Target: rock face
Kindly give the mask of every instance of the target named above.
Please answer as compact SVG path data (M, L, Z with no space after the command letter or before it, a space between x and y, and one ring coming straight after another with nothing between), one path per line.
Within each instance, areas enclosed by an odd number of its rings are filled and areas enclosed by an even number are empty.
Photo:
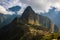
M55 29L56 26L55 25L50 19L44 16L36 14L32 9L30 6L28 6L23 13L21 17L21 22L26 23L24 24L28 24L40 26L47 28L49 29L47 30L50 30L52 32L57 32L58 30L58 27ZM54 30L56 30L57 28L57 31Z
M22 17L20 18L24 19L22 20L28 23L29 24L35 25L33 24L37 25L41 25L39 23L39 16L36 14L35 13L30 6L28 6L22 15Z
M46 27L51 25L51 20L48 18L44 16L36 14L32 9L30 6L28 6L22 15L21 18L24 23L35 25L41 26L45 26Z
M28 6L20 18L15 18L12 22L5 26L1 28L0 29L0 35L1 39L0 40L17 40L22 39L22 37L26 36L26 34L29 34L29 36L32 32L34 36L36 32L37 35L37 32L40 34L38 35L42 34L43 32L42 33L41 32L40 33L39 32L40 31L42 30L46 32L48 30L49 32L51 27L51 32L54 32L54 30L53 30L55 26L51 21L51 20L44 16L36 14L32 9L30 6ZM58 27L57 29L56 33L58 31ZM3 39L3 38L4 38L5 39ZM33 39L32 38L32 40L33 40Z

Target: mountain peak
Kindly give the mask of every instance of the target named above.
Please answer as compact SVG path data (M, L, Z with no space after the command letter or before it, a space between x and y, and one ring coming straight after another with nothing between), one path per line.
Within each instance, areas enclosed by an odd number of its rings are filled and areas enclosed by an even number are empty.
M32 24L39 25L40 27L39 21L38 17L39 19L39 17L29 5L25 10L24 13L23 13L21 18L24 20L24 24L25 23L31 24L34 25ZM37 23L37 21L38 21L38 22ZM37 24L35 24L35 23L36 23Z
M31 6L29 6L25 9L32 9Z
M32 6L28 6L25 10L22 15L22 17L27 17L31 15L34 15L35 13L31 7Z
M34 12L32 8L30 7L32 6L28 6L25 10L24 13Z

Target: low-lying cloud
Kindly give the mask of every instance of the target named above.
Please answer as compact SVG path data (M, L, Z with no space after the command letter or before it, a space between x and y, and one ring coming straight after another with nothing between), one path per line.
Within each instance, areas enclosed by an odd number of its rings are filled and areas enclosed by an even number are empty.
M4 14L8 14L12 15L13 13L14 12L10 12L6 10L3 6L0 6L0 13Z

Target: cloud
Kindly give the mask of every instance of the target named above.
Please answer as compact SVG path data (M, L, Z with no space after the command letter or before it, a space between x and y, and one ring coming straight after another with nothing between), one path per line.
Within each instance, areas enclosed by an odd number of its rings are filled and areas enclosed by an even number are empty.
M20 0L1 0L0 2L0 6L1 4L4 8L5 6L5 9L7 9L17 5L21 7L21 10L17 13L19 14L23 13L23 12L26 7L26 6L23 2L22 4Z
M22 6L22 3L18 0L0 0L0 5L4 6L5 8L9 8L13 6L20 5L18 6Z
M22 6L21 7L20 13L22 13L26 7L26 6L30 6L36 11L34 12L39 12L37 13L44 12L42 13L47 12L48 12L50 8L51 9L53 7L58 8L56 10L60 11L60 0L1 0L0 3L0 5L2 5L6 8L8 9L9 8L13 6L20 5L18 6Z
M14 12L10 12L6 10L3 6L0 6L0 13L4 14L8 14L12 15L13 13Z
M51 7L54 7L58 9L59 11L60 9L60 0L20 0L21 2L28 5L32 7L36 10L40 10L42 12L48 12L50 8L51 10Z

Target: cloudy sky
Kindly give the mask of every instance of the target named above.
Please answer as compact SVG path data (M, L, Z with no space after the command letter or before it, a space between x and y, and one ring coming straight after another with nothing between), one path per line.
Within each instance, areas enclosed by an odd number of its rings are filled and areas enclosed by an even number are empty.
M35 12L40 13L41 12L45 13L43 12L49 12L49 9L52 9L52 7L55 7L57 11L60 11L60 0L0 0L0 12L3 12L4 10L4 14L8 14L7 8L8 9L9 8L17 5L21 6L21 10L18 12L22 13L27 6L31 6ZM10 10L9 13L10 14L11 14Z
M20 12L19 10L18 14L22 14L25 9L27 6L31 6L36 13L41 14L42 13L47 16L51 18L54 23L60 26L60 18L59 20L60 14L60 0L0 0L0 13L6 14L10 14L11 15L15 13L11 11L7 11L9 10L7 9L17 5L21 7ZM55 9L54 10L54 8L55 8ZM48 14L49 14L49 15L48 16Z

